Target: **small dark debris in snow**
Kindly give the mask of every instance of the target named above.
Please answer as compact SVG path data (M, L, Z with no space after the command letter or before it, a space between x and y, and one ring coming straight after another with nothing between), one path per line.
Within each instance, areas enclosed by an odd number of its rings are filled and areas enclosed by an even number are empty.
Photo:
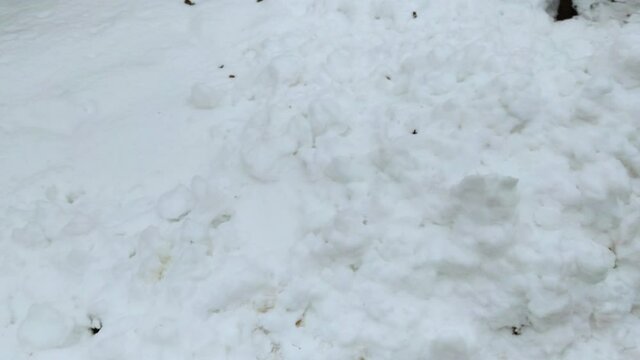
M303 324L303 319L301 318L299 319L295 322L295 326L297 327L301 327Z
M188 214L189 216L190 211L186 211L185 213L181 214L177 217L175 218L167 219L167 221L172 222L179 222L183 220Z
M236 76L232 74L228 76L230 77L228 78L234 79Z
M256 2L259 2L257 3L264 1L262 0L256 0Z
M413 11L412 16L415 20L417 17L417 12L415 11Z
M416 130L415 128L412 132L413 136L414 135L418 134L417 128Z
M387 75L385 75L385 77L387 80L391 80L391 76Z
M68 204L73 204L76 200L77 197L73 194L67 194L65 198Z
M614 254L614 260L613 269L617 269L618 267L618 260L617 253L615 245L613 245L607 248Z
M184 4L191 6L195 5L195 3L193 1L189 0L184 0Z
M230 213L229 215L225 213L218 216L217 216L210 221L210 225L212 228L216 228L225 223L231 220L232 217Z
M254 331L258 331L264 334L265 335L269 335L270 333L270 331L262 326L259 326L255 328Z
M91 324L89 328L88 329L91 334L91 335L95 335L99 333L101 331L102 327L102 323L100 319L95 318L91 318Z
M572 0L559 0L555 21L561 21L570 19L578 15L578 14Z
M512 335L517 336L521 335L522 333L523 325L521 325L517 327L515 326L511 327L511 329Z
M224 64L220 65L219 66L219 67L217 68L222 69L224 68Z

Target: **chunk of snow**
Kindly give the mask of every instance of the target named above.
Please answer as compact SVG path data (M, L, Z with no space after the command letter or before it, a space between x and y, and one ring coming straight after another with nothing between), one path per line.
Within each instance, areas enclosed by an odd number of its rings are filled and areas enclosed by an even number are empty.
M21 344L27 348L35 350L44 350L56 348L64 346L72 333L74 324L71 319L51 306L46 304L35 304L30 306L27 315L22 321L18 329L18 338Z
M164 219L170 221L175 221L179 220L190 212L194 204L194 200L191 191L183 185L179 185L161 196L158 200L156 208L159 216Z

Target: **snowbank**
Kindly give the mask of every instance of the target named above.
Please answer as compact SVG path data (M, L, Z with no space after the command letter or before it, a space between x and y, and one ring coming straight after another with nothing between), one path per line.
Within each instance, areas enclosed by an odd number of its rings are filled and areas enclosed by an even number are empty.
M546 11L549 1L464 0L398 1L298 0L232 1L201 0L193 7L178 1L112 1L97 2L25 2L0 4L0 314L0 358L5 359L483 359L640 359L640 201L640 23L634 2L623 4L635 13L619 18L606 3L570 21L555 23Z

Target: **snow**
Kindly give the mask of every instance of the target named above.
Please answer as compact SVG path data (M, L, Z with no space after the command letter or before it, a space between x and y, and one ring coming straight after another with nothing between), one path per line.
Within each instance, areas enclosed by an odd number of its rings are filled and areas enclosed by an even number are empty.
M158 199L157 209L158 215L162 218L169 221L180 221L183 217L187 216L192 209L194 200L191 191L183 185L181 185L164 194Z
M640 359L640 126L640 3L575 0L582 16L556 24L549 15L553 0L457 0L399 1L297 0L201 0L189 7L178 1L75 1L0 2L0 359L453 359Z

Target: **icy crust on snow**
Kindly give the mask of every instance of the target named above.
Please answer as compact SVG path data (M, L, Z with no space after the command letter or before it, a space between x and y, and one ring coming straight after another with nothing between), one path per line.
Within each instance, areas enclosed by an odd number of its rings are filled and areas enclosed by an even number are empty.
M0 189L0 358L5 359L475 359L639 359L640 326L640 26L637 14L621 20L615 17L581 18L555 24L545 11L548 1L373 1L318 0L200 1L194 8L176 2L26 3L0 5Z

